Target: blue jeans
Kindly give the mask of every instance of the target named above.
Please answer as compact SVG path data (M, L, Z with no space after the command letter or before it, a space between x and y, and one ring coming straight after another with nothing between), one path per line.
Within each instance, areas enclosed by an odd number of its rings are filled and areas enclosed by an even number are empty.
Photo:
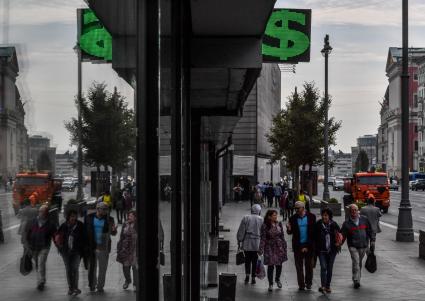
M330 288L330 283L331 285L333 267L336 255L337 254L332 252L328 253L322 252L319 255L320 264L321 268L321 286L326 288Z

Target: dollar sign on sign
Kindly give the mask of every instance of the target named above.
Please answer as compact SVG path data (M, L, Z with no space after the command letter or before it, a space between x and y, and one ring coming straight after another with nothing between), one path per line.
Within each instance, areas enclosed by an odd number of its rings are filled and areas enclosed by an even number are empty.
M279 47L276 47L263 43L262 48L263 55L278 58L283 61L287 61L288 59L302 54L309 48L310 44L309 38L305 33L289 28L289 22L295 22L305 26L306 24L306 16L305 14L287 10L277 10L279 11L274 11L270 18L266 28L265 35L279 40Z

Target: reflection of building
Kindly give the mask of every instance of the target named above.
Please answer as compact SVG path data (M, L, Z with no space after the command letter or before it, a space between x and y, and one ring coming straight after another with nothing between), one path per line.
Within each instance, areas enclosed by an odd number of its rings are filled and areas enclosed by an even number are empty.
M378 131L378 144L378 163L392 176L401 176L401 147L402 143L401 126L401 67L402 49L400 48L390 47L388 55L386 69L386 73L389 83L380 112L381 118L381 124ZM425 55L425 48L409 48L409 108L410 112L409 133L409 170L418 170L419 153L418 124L422 121L421 113L422 109L418 97L418 68Z
M73 177L77 175L77 151L71 152L68 151L63 154L56 154L55 159L55 175L59 177Z
M369 169L374 166L376 166L377 144L377 136L375 135L366 135L359 137L357 140L357 145L356 147L352 147L352 152L351 157L353 170L355 170L355 166L357 158L360 152L363 151L366 153L369 163L368 169L369 167Z
M36 170L43 171L41 170L51 171L53 174L55 171L55 163L56 147L50 147L50 139L39 135L34 135L29 137L29 157L30 167Z
M262 71L262 40L268 20L274 8L275 0L255 1L251 0L203 1L186 1L184 5L175 5L178 1L86 0L89 6L112 35L112 67L136 89L135 94L138 114L137 195L138 235L150 244L140 244L138 273L150 277L140 277L139 300L162 300L162 296L173 294L185 300L198 300L211 295L218 296L207 288L218 284L218 264L220 205L220 193L224 180L220 181L219 171L223 166L220 153L237 149L232 134L243 115L244 109ZM164 272L159 266L159 224L163 227L165 235L166 258L167 270L172 272L171 277L163 276L170 291L162 291L159 274ZM160 175L170 178L172 190L170 203L159 202ZM222 171L231 173L230 162ZM265 122L258 127L266 129L269 125Z
M219 176L225 178L225 184L220 191L220 195L226 201L233 199L232 189L239 181L244 189L243 198L249 199L249 187L257 182L263 183L269 181L275 183L280 180L280 162L273 165L269 164L270 159L271 147L267 140L266 135L271 127L272 119L280 110L280 100L281 96L280 87L280 70L278 65L267 64L263 64L261 74L247 99L243 109L242 117L236 125L233 131L231 139L233 146L231 151L223 152L224 157L220 155L219 163L221 167L219 171ZM225 175L222 171L228 167L228 171Z
M27 130L24 124L25 113L22 101L18 90L15 83L19 72L18 60L17 59L15 47L0 47L0 176L4 178L9 177L13 177L18 171L27 167L28 163L28 139Z

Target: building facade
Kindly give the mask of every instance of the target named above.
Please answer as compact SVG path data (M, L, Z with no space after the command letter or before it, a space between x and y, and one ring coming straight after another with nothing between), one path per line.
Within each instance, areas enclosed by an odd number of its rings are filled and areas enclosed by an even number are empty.
M361 151L364 151L367 155L369 163L368 168L369 169L372 167L376 167L377 161L377 148L378 144L377 135L364 135L357 138L357 146L353 147L352 148L351 158L352 166L352 170L355 171L356 169L356 161L358 156Z
M56 154L55 157L55 175L58 177L75 177L77 174L77 160L78 158L77 151L72 152L68 151L62 154Z
M378 142L378 158L380 163L391 176L401 177L401 147L402 143L401 130L401 67L402 49L400 48L391 47L389 50L386 67L386 73L389 83L380 111L381 123L378 132L379 137ZM418 77L419 67L425 54L425 48L409 48L409 127L409 170L414 171L419 169L419 139L420 115L422 110L418 95Z
M280 111L281 95L281 72L277 64L263 64L261 74L246 101L241 118L236 125L232 133L231 138L234 149L225 153L229 156L231 170L227 175L226 185L222 190L224 200L229 200L233 198L232 188L238 183L242 185L244 189L243 195L245 199L249 198L249 192L250 186L254 185L258 182L271 182L275 183L280 181L280 161L274 164L270 164L271 152L271 146L268 142L266 136L272 124L273 117ZM222 158L219 160L226 160L226 158Z
M418 157L418 171L425 172L425 113L425 71L425 56L418 61L418 126L417 124L418 132L418 140L419 144Z
M19 74L19 67L15 47L0 47L0 176L3 180L7 178L14 177L17 172L28 167L28 137L27 130L24 123L25 119L25 112L19 91L16 85L16 80Z
M50 139L41 135L33 135L29 137L29 162L30 168L39 171L48 171L55 175L56 148L50 146Z

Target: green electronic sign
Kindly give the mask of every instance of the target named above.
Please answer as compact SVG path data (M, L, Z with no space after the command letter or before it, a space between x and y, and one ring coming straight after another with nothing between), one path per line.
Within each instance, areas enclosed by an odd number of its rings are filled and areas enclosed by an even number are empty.
M262 53L264 62L291 63L306 62L310 62L311 13L311 10L291 9L274 9L270 17L263 38Z
M91 9L79 9L78 20L79 27L78 36L78 40L82 55L82 59L86 61L105 61L109 62L112 61L112 37Z

